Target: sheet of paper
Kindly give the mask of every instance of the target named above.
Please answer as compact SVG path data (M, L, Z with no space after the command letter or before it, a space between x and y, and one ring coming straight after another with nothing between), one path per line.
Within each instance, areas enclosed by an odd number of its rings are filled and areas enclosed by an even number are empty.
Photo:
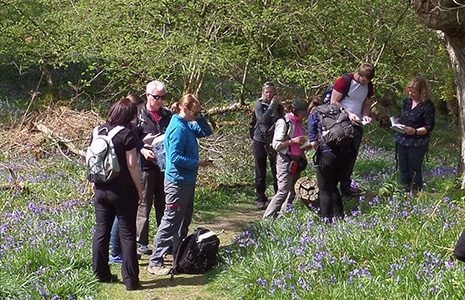
M156 161L161 171L164 171L166 167L166 154L164 145L164 141L165 135L163 134L157 136L153 138L151 145L152 145L152 149L156 156Z

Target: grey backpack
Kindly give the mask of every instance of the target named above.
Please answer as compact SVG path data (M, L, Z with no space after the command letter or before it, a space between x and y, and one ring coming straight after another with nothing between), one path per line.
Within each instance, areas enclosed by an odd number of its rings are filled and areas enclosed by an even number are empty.
M117 126L109 131L106 127L100 127L98 126L94 128L92 141L86 152L86 162L88 174L87 179L92 182L97 183L105 183L109 182L118 176L120 171L120 166L117 158L112 138L125 127L121 126Z
M321 125L322 130L320 138L320 143L324 144L330 147L340 147L349 145L353 143L354 137L354 131L353 126L345 109L336 105L332 104L324 104L317 107L316 109Z

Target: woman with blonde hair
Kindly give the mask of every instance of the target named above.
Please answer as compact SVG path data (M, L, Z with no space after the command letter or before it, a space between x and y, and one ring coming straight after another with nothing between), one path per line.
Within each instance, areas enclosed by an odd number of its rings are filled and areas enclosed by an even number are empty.
M181 97L178 103L172 107L174 114L166 130L165 137L166 165L164 185L165 189L165 207L164 214L157 232L154 244L154 251L149 261L148 272L155 275L165 275L169 273L169 268L164 268L164 255L172 248L172 253L176 254L180 242L187 236L188 228L192 220L196 180L199 166L207 166L212 163L207 159L200 160L197 138L205 137L212 134L212 130L206 119L201 113L201 105L199 100L190 93Z
M406 191L420 191L423 187L423 180L422 173L423 161L429 145L430 133L434 128L435 124L435 108L431 100L430 90L427 82L424 78L418 77L408 83L406 87L406 91L409 97L405 99L398 122L406 126L403 133L397 133L395 140L397 149L400 175L400 180Z
M257 209L265 210L268 200L265 193L266 189L266 180L267 160L268 158L273 180L274 193L278 192L278 186L276 172L276 151L271 147L271 143L273 132L270 132L270 129L276 121L284 116L285 112L284 108L276 94L276 88L273 82L265 82L262 88L262 97L255 102L254 109L254 118L255 122L252 133L253 147L253 152L255 163L255 182Z

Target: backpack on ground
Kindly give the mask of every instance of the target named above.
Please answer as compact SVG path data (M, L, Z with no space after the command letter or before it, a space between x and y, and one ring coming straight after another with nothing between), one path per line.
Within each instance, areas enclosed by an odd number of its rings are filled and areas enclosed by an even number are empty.
M332 104L324 104L316 107L316 112L319 118L320 123L322 130L320 138L320 143L324 144L330 147L339 147L348 145L352 143L354 139L354 130L348 114L345 109L336 105Z
M180 244L172 266L171 275L180 274L202 274L218 264L218 251L220 242L217 236L214 232L204 228L197 228L194 232L186 237Z
M125 127L121 126L117 126L108 131L108 128L98 126L94 128L93 133L92 141L86 152L86 162L88 174L87 179L92 182L97 183L105 183L109 182L118 176L120 171L120 166L116 154L112 138Z

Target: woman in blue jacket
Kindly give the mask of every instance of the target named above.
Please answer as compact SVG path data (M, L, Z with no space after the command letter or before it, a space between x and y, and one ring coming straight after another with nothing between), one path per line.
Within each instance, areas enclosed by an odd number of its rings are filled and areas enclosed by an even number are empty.
M174 114L169 125L166 130L165 137L166 164L165 177L165 209L163 218L157 232L154 244L154 251L149 261L148 272L155 275L165 275L169 273L169 268L164 267L164 256L172 246L173 254L175 254L182 239L187 236L188 228L192 220L196 180L199 166L207 166L212 163L208 159L200 160L197 138L205 137L212 134L212 130L205 117L201 115L201 106L199 100L190 93L182 97L174 108Z

